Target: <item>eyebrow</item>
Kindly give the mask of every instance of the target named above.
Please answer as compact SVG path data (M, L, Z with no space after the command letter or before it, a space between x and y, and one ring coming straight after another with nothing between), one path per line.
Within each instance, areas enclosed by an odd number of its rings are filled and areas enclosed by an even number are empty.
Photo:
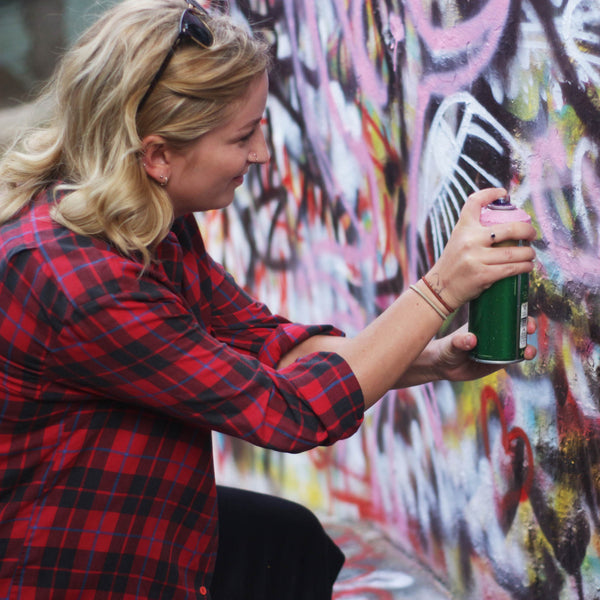
M259 118L247 123L237 131L241 132L248 129L253 129L257 127L262 122L263 116L259 117Z

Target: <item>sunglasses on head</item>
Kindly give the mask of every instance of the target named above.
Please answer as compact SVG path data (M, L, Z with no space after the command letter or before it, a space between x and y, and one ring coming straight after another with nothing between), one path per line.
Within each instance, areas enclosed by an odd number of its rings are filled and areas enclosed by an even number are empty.
M194 41L202 48L208 48L213 45L214 39L213 34L205 21L208 16L207 11L193 0L187 0L187 7L183 12L180 19L179 28L179 32L168 53L161 64L139 104L137 110L140 111L157 84L159 80L169 63L175 51L184 39L188 38Z

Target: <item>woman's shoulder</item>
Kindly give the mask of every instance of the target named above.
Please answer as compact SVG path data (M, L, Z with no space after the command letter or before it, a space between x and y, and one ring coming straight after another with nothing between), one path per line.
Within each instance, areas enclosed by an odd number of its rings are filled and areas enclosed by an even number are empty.
M48 239L52 239L56 234L59 228L57 223L53 222L50 215L51 203L49 199L50 191L45 191L39 194L26 205L14 216L8 221L0 225L0 254L5 257L16 251L28 248L34 248L42 244Z
M61 264L63 269L68 263L74 269L81 269L108 261L121 262L127 260L112 246L102 239L72 231L52 218L52 209L55 204L54 190L50 189L41 193L26 206L14 218L0 226L0 264L10 261L16 254L27 251L49 265Z

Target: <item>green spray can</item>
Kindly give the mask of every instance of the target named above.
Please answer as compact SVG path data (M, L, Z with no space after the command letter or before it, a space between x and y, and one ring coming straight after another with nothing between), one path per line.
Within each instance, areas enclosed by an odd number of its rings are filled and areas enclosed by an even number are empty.
M477 298L469 302L469 320L468 329L477 336L478 343L471 353L471 357L478 362L498 364L507 364L522 361L527 343L527 329L529 278L527 274L522 274L497 281ZM481 210L481 223L487 226L516 221L531 222L529 215L510 202L510 197L506 196L496 200ZM510 240L497 245L519 245L523 242Z

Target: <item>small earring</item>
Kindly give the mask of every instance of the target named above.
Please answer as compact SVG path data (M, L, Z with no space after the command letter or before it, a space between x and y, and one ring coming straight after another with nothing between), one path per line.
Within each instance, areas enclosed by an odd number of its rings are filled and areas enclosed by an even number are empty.
M169 179L168 176L162 175L159 176L160 180L160 184L163 188L164 187L168 184Z

